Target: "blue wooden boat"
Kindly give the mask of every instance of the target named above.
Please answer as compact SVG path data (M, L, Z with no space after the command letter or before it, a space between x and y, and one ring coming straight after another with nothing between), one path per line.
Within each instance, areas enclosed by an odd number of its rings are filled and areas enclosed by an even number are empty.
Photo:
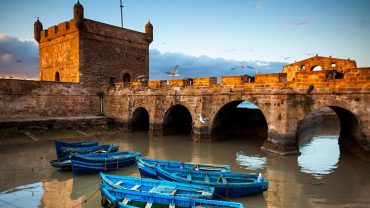
M71 158L68 156L65 157L60 159L52 160L49 162L52 167L57 168L63 170L70 170L72 169L72 165Z
M174 161L164 160L159 160L147 158L140 158L136 161L141 177L145 177L157 179L157 174L155 168L157 166L174 168L189 169L198 170L209 171L213 171L230 172L230 166L228 165L214 164L210 164L198 163L200 164L185 162Z
M56 148L57 158L60 159L65 157L69 155L65 153L64 154L61 148L64 147L78 148L79 147L88 147L97 146L98 144L98 142L92 141L72 142L65 142L58 140L54 140L55 148Z
M71 157L72 163L72 170L74 174L84 174L96 172L100 172L122 168L130 165L135 163L137 157L140 157L141 154L139 152L124 151L120 152L107 153L97 154L76 154Z
M202 198L209 199L213 198L214 188L211 187L188 184L179 183L145 178L138 178L130 176L118 176L101 173L100 174L101 183L107 186L118 189L136 190L142 192L156 193L166 195L171 195L187 197L194 198Z
M230 202L215 200L204 199L183 197L181 196L166 195L154 193L136 191L124 189L116 189L109 186L105 186L104 184L100 184L100 189L102 197L101 203L103 207L129 208L136 207L148 208L155 207L164 207L169 208L182 207L186 208L207 207L237 208L244 208L243 204L235 202Z
M61 150L63 153L64 154L69 154L67 155L76 154L89 154L100 153L117 152L119 148L119 146L118 145L108 144L104 144L106 145L101 145L89 147L79 147L75 148L71 147L62 147Z
M157 175L160 179L165 180L173 181L181 183L188 183L206 186L210 186L215 188L215 196L220 196L229 198L234 197L242 197L250 195L259 194L268 189L268 181L260 174L249 174L226 172L213 172L188 170L176 168L168 168L156 166Z
M71 159L72 155L77 154L97 154L111 152L117 152L119 148L119 146L110 144L105 144L107 145L101 145L90 147L81 147L77 148L67 147L61 147L62 153L68 155L63 158L62 158L55 160L51 160L49 164L55 168L57 168L63 170L71 170L72 168L72 163Z

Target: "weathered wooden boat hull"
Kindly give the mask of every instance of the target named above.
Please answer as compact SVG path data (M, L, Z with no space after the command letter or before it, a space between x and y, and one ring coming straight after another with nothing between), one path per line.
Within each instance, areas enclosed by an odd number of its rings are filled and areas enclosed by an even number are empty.
M79 154L73 155L71 159L72 161L72 170L74 174L86 174L118 169L131 165L135 163L137 157L140 157L140 152L134 152L126 151L124 152L105 153L101 154Z
M202 171L184 170L172 168L166 168L156 167L157 174L159 179L173 181L181 183L188 183L206 186L210 186L215 188L215 196L225 197L229 198L236 197L241 197L258 194L262 193L268 189L268 180L256 174L247 174L224 172L208 172Z
M100 187L102 198L101 202L104 207L117 207L121 208L142 207L185 207L183 208L192 207L192 208L199 207L212 207L235 208L244 208L243 204L234 202L230 202L204 199L175 196L164 195L153 193L144 192L128 190L123 190L115 189L111 187L100 184Z
M230 166L228 165L214 164L209 164L199 163L199 164L184 162L175 161L163 160L158 160L146 158L140 158L136 161L141 177L146 177L156 179L158 178L155 168L156 166L176 168L187 169L200 170L214 172L212 171L230 172Z
M77 148L80 147L88 147L97 146L98 144L98 142L92 141L72 142L65 142L58 140L54 140L55 148L56 148L57 158L60 159L70 154L63 153L62 149L60 148L65 147Z
M156 193L164 195L180 196L185 197L194 198L198 198L211 199L213 196L214 188L210 187L188 184L172 182L161 180L157 180L145 178L137 178L130 176L119 176L111 175L100 173L100 178L103 185L112 187L113 188L118 189L135 190L143 192Z
M89 147L80 147L76 148L70 147L62 147L61 150L63 153L64 154L70 155L73 154L82 154L99 153L117 152L120 146L111 144L106 144L104 145L100 145Z
M72 168L72 163L70 158L68 157L69 158L58 160L52 160L50 161L50 165L55 168L57 168L63 170L71 170Z

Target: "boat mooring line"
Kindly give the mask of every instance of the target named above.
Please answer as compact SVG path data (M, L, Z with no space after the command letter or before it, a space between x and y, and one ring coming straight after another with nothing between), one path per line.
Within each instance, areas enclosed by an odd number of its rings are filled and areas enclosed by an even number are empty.
M29 132L28 132L24 133L24 134L29 137L38 142L41 141L35 137L37 136L35 136L31 133Z
M79 130L76 130L77 132L85 136L89 136L90 135L86 133Z
M100 189L101 188L97 188L94 192L85 199L80 203L72 207L73 208L74 208L78 207L84 203L87 203L88 200L97 193Z

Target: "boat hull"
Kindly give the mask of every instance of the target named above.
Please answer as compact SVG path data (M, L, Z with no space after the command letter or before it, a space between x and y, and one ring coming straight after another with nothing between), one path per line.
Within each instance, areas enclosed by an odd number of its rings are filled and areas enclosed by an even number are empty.
M92 173L101 172L123 168L131 165L135 163L136 158L140 156L140 152L131 152L126 151L126 152L107 153L99 154L89 154L85 155L83 154L79 154L72 156L72 170L74 174L87 174Z
M140 173L141 177L145 177L149 178L158 179L157 173L155 169L156 166L164 166L166 167L177 168L195 170L200 170L214 172L230 172L230 166L226 165L214 164L198 164L183 162L175 161L161 160L157 160L145 158L139 158L136 162L138 168Z
M55 148L56 148L57 158L60 159L65 157L69 155L69 153L64 153L62 150L63 147L72 148L86 147L90 147L97 146L98 144L98 142L92 141L74 142L65 142L58 140L54 140Z
M210 199L213 197L214 189L213 187L200 186L192 184L188 184L172 182L162 180L158 180L146 178L138 178L130 176L121 176L111 175L100 173L100 180L103 185L113 187L111 188L120 189L135 190L143 192L156 193L164 195L180 196L184 197L193 198L199 198Z
M260 194L268 189L268 181L262 177L263 178L258 179L258 175L254 174L249 174L227 173L212 173L216 175L222 175L226 178L227 177L231 182L234 178L240 180L240 181L236 183L222 182L223 181L217 182L215 181L207 182L200 180L193 180L183 177L174 176L173 173L177 171L184 173L184 170L178 170L174 169L166 170L160 167L156 167L157 174L159 179L164 180L172 181L182 183L189 183L194 184L214 187L215 191L214 195L220 197L232 198L235 197L243 197L251 195ZM206 172L202 171L197 171L199 172L192 171L192 175L196 178L204 178ZM207 175L211 175L209 172Z
M115 189L111 187L100 184L100 188L102 197L102 205L105 207L117 207L126 208L134 206L141 207L145 207L150 204L154 207L164 206L167 207L171 206L178 207L182 207L186 208L202 206L205 207L212 207L235 208L242 208L244 207L241 203L212 200L194 198L190 198L177 196L163 195L159 194L128 190L121 190ZM124 203L127 202L127 204Z

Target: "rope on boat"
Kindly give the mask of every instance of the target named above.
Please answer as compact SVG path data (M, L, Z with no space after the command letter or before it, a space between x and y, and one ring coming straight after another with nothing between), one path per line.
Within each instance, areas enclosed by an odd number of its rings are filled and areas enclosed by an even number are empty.
M100 189L101 188L97 188L92 194L88 195L88 197L85 197L87 198L80 203L72 207L73 208L74 208L78 207L84 203L87 203L88 200L97 193Z
M235 201L233 201L228 198L222 196L215 193L213 194L216 195L216 196L221 198L225 200L226 201L233 202Z

